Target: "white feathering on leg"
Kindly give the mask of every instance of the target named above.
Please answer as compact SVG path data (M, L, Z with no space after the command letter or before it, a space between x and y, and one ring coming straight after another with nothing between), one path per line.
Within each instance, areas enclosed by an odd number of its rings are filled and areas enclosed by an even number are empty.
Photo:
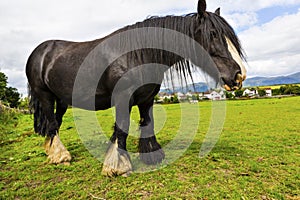
M125 176L125 177L131 174L132 172L132 167L130 159L128 153L124 150L119 149L118 146L118 142L116 138L116 141L110 145L110 146L106 154L103 165L102 174L108 176L112 177L113 176L119 176L117 175ZM118 151L123 151L123 153L122 154Z
M44 146L47 156L48 154L49 163L57 164L61 163L68 164L71 160L71 156L69 152L62 143L57 133L52 139L49 137L46 138Z

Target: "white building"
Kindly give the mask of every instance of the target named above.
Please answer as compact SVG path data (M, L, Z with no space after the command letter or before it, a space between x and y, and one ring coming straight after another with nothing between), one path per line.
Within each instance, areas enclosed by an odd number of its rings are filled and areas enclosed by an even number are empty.
M179 101L187 100L187 96L184 94L180 92L178 92L177 95Z
M243 96L247 96L251 97L252 96L256 96L258 94L257 90L253 90L246 88L248 89L245 89L244 93L243 91Z
M272 89L270 88L266 88L264 89L266 93L266 96L271 97L272 95Z
M256 89L248 89L248 88L243 92L243 96L250 96L248 97L258 96L259 94L258 95L258 90ZM261 88L261 90L265 90L266 94L266 96L271 97L272 95L272 89L270 88Z
M224 100L226 99L226 95L225 95L224 91L216 92L218 91L214 91L208 94L207 93L203 95L205 96L205 97L211 100Z

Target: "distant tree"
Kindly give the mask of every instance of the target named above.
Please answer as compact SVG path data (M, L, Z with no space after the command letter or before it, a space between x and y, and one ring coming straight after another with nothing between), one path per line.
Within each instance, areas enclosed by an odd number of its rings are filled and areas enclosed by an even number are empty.
M0 72L0 99L2 102L3 103L11 107L11 108L15 108L19 106L20 102L19 103L20 98L20 94L18 92L16 88L11 87L7 87L7 81L8 79L6 75L2 72Z
M163 103L166 104L179 103L179 100L177 95L174 95L170 97L171 98L166 97L163 99Z
M20 102L19 103L20 98L20 94L18 93L17 89L12 87L8 87L5 92L5 102L7 102L10 107L13 108L17 108L19 106Z
M174 100L174 97L172 96L171 95L170 102L171 104Z
M20 103L18 107L21 109L26 109L27 111L29 104L29 98L27 97L20 99L19 103L20 101Z
M6 75L4 73L0 72L0 100L4 100L3 99L5 95L5 91L7 86L7 79L8 79Z
M275 95L290 95L294 94L296 95L300 95L300 87L297 85L284 85L286 86L282 86L278 89L276 89L272 90L272 94Z
M262 89L258 89L258 95L261 97L266 96L266 91Z
M235 96L238 97L242 97L243 95L243 90L236 90L235 92Z
M174 95L173 100L172 98L172 103L179 103L179 100L177 95Z
M170 99L166 97L165 97L163 101L164 104L166 104L170 103Z
M293 94L293 89L292 85L287 85L285 86L284 87L284 94L289 95Z
M295 85L293 86L292 87L292 93L296 95L300 95L300 87L296 85Z
M194 95L196 94L192 95L192 100L199 100L199 95Z
M158 93L154 98L155 103L157 103L159 100L160 99Z
M281 86L280 89L279 88L281 94L290 95L294 94L299 95L300 95L300 87L296 85L284 85L286 86Z
M273 89L272 92L273 97L274 96L281 95L282 94L280 89L278 87L277 89Z
M227 92L226 90L225 94L227 99L234 99L234 95L230 92Z
M281 86L279 90L280 90L280 94L283 94L281 95L285 94L286 86Z

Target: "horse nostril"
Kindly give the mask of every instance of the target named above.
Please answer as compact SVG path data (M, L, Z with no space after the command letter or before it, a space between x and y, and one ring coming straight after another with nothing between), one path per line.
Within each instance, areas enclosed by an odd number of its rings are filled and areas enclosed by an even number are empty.
M242 74L240 73L239 72L236 76L236 87L237 89L241 89L242 88L242 84L244 80L244 78Z
M238 73L236 76L236 81L238 84L242 83L244 79L242 75L243 74Z

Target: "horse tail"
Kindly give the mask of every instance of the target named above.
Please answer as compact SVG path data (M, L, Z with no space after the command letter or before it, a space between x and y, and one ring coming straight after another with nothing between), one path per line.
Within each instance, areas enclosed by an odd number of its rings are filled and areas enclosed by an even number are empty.
M30 113L33 113L34 117L34 131L40 135L45 136L47 132L47 121L46 117L43 113L41 104L39 100L36 96L34 92L31 88L29 84L28 85L28 91L29 103L29 107Z

